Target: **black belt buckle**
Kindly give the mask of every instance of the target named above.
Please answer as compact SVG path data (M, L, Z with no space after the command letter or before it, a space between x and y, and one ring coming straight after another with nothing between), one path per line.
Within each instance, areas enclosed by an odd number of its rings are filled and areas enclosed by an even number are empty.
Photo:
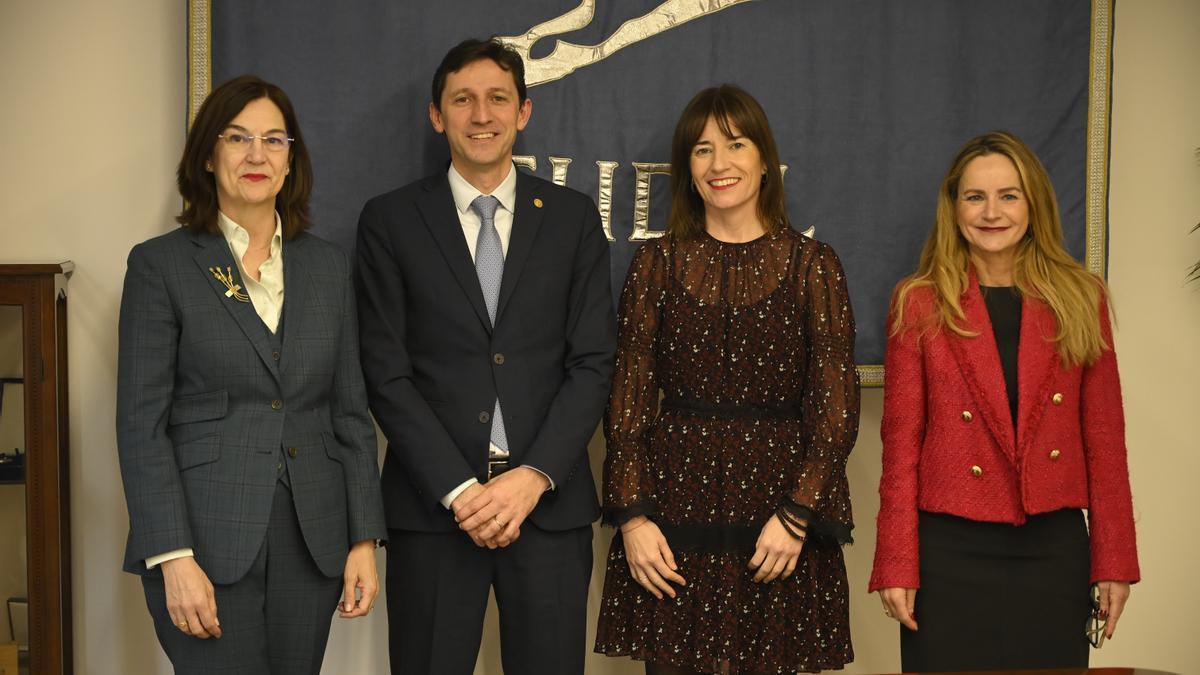
M507 459L500 460L489 460L487 468L487 478L489 481L494 477L506 472L509 468L509 464Z

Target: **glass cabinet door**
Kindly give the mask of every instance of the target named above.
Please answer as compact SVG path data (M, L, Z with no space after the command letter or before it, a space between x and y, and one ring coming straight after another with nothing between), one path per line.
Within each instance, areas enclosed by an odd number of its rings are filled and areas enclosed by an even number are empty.
M0 671L17 663L23 666L16 672L27 673L29 643L28 622L28 578L26 488L25 389L24 384L23 307L19 305L0 305L0 532L5 533L0 539L0 654Z

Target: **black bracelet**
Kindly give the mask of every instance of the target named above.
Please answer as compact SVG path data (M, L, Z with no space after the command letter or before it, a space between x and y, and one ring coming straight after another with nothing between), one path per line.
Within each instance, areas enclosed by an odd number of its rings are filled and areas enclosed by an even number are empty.
M776 511L775 515L789 535L800 541L806 541L805 533L807 529L803 524L795 521L791 521L785 510L782 508Z
M815 514L812 509L798 503L788 496L781 505L782 509L786 510L793 520L801 520L810 522L815 519Z
M778 507L777 512L781 518L786 518L790 524L803 531L806 531L808 524L811 520L811 512L801 507L794 507L790 501Z

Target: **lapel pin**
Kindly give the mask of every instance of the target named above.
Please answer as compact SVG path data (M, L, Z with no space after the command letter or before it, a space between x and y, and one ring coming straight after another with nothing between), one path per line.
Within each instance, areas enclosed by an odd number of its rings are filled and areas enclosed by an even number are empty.
M246 303L250 302L249 297L242 290L241 286L237 284L231 272L231 268L227 266L224 272L219 268L210 266L209 270L217 280L226 287L225 297L231 297L240 302Z
M544 203L543 202L540 198L535 198L533 201L534 206L539 209L543 207Z

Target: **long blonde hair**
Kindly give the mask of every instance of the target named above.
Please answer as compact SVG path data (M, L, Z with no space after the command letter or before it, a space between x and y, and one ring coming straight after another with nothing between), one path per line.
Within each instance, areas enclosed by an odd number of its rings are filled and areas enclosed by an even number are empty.
M1091 365L1108 346L1103 339L1098 308L1101 297L1107 298L1107 289L1102 279L1088 271L1065 251L1061 222L1055 193L1045 168L1033 152L1012 133L993 131L968 141L956 156L939 189L935 223L924 245L916 273L902 280L893 297L891 334L897 334L904 326L905 300L915 288L932 287L938 310L929 324L944 327L963 337L973 337L979 334L962 326L965 318L959 299L967 289L970 262L968 245L960 231L956 213L959 183L968 164L977 157L999 153L1012 161L1019 175L1022 189L1028 200L1030 225L1027 234L1018 245L1014 269L1014 283L1022 296L1039 299L1050 307L1057 320L1056 348L1063 366Z

